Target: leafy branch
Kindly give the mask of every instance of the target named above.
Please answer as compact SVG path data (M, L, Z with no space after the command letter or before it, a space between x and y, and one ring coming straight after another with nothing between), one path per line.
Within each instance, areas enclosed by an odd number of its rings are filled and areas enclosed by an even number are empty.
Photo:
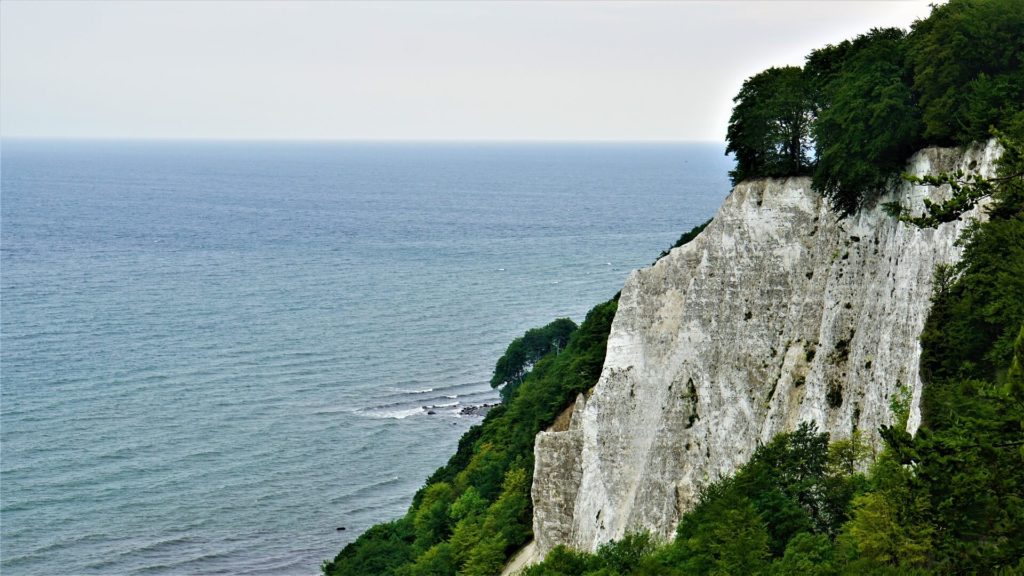
M948 185L952 193L949 199L942 202L934 202L927 198L923 199L925 211L922 216L911 216L907 211L901 210L899 220L920 228L934 228L941 224L959 219L961 215L977 206L978 202L991 195L996 184L995 179L987 179L975 173L965 174L962 169L952 173L944 173L933 176L929 175L917 176L910 174L901 175L904 180L916 185L939 186Z
M920 228L934 228L944 223L957 220L965 213L976 207L980 201L991 196L1007 183L1020 183L1024 178L1024 170L1017 166L1015 170L1001 170L997 177L986 178L977 173L968 173L961 169L952 172L919 176L911 174L903 174L901 179L915 185L938 186L949 186L951 193L950 198L942 202L934 202L927 198L923 199L925 211L921 216L912 216L909 210L898 202L892 202L882 205L884 210L901 221ZM997 131L993 131L1006 156L1018 158L1022 155L1022 145L1010 139Z

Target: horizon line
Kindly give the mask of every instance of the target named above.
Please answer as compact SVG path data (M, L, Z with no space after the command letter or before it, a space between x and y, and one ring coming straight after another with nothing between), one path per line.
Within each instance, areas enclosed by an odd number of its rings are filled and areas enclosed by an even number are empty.
M454 144L458 143L479 144L627 144L725 144L725 140L655 138L649 139L626 139L604 138L585 139L581 138L413 138L271 138L195 137L128 136L48 136L0 135L0 141L73 142L138 142L223 143L337 143L384 144L393 143Z

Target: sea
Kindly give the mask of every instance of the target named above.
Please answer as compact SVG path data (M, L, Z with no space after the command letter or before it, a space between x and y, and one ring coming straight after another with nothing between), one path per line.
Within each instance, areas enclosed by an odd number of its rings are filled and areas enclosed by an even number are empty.
M581 322L589 308L616 295L632 269L649 265L684 232L711 217L728 192L731 161L718 143L531 143L104 141L3 140L0 157L0 574L160 575L197 574L312 574L369 526L401 516L427 476L453 454L460 435L482 418L463 409L499 401L488 383L494 364L512 338L561 316Z

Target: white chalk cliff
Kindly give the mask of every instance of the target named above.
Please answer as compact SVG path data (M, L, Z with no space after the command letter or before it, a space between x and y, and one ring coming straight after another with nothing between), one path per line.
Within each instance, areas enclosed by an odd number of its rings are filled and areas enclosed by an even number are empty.
M622 292L600 381L588 395L577 400L569 429L538 434L533 490L536 555L541 556L559 543L587 551L632 531L645 530L670 539L682 513L692 507L701 487L732 473L750 457L758 444L811 420L835 439L847 437L854 427L876 436L878 427L891 422L890 400L901 386L913 390L910 429L919 423L919 337L928 313L933 272L938 264L956 262L961 252L954 242L977 210L937 229L921 230L896 221L880 205L895 199L920 211L922 198L940 199L949 191L905 184L874 207L840 220L811 188L808 177L749 181L736 186L707 228L692 242L676 249L653 266L632 273ZM932 148L915 154L906 171L922 175L961 168L991 175L998 148L991 144L967 151Z

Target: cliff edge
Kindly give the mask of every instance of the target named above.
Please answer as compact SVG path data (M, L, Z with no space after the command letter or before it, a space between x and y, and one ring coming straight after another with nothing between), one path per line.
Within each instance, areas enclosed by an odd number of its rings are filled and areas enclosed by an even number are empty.
M873 207L841 220L811 187L808 177L746 181L735 187L711 223L694 241L674 250L651 267L631 273L622 292L599 382L587 396L578 398L568 429L539 433L535 445L533 528L538 558L560 543L586 551L633 531L648 530L664 539L670 538L682 513L693 506L702 487L737 470L762 442L811 420L835 439L847 437L856 427L877 443L877 427L890 423L890 401L901 388L912 391L910 430L915 430L920 419L919 337L928 313L935 266L955 262L961 253L955 242L970 218L978 218L978 209L936 229L918 229L899 222L881 207L894 200L919 212L924 197L941 200L949 190L904 184ZM965 151L929 147L913 156L906 171L920 175L962 169L992 176L999 147L994 142Z

